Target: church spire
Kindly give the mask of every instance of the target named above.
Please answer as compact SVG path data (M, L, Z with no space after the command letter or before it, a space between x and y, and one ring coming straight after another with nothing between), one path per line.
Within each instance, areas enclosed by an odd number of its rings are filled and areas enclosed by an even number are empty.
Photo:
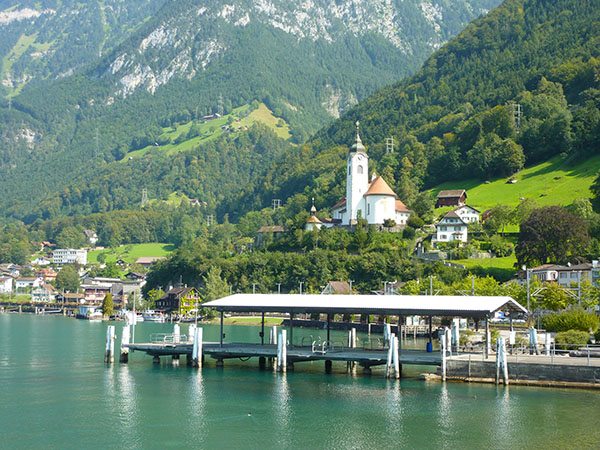
M356 124L356 140L354 144L353 144L351 148L351 152L366 152L366 150L364 146L360 137L359 131L360 123L359 121L356 121L355 126Z

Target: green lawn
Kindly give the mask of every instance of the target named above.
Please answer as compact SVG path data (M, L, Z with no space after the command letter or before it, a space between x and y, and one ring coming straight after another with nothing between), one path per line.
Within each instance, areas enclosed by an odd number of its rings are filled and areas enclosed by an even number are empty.
M110 248L102 250L94 250L88 253L88 263L98 263L98 256L102 253L106 255L106 262L114 262L118 259L122 259L129 263L134 263L139 257L158 257L167 256L176 249L172 244L158 243L146 243L142 244L132 244L124 245L114 248Z
M197 125L199 129L199 136L189 139L184 140L179 143L172 143L159 146L149 146L129 153L122 161L127 161L129 157L134 158L139 158L148 152L152 149L157 149L170 155L191 150L200 144L208 142L221 136L225 132L221 127L231 121L230 127L236 132L240 132L256 123L261 123L271 128L280 138L287 139L291 137L289 126L284 121L283 123L261 102L258 108L248 114L249 105L245 105L234 109L231 113L217 119L202 123L192 121L172 127L164 128L160 138L175 141L178 137L187 135L193 125Z
M588 198L592 195L589 189L600 170L600 156L596 156L586 161L571 165L565 163L558 157L537 165L525 169L516 174L517 183L508 185L506 177L485 183L480 180L468 180L441 184L432 190L436 195L440 190L449 189L466 189L468 194L468 204L483 211L493 207L499 204L515 206L519 203L521 198L528 198L534 200L539 206L554 205L567 205L579 198Z
M514 269L514 265L516 262L516 257L513 255L506 257L492 258L478 259L474 259L454 260L451 262L458 264L464 265L468 269L475 267L481 267L485 269L493 268L502 269Z

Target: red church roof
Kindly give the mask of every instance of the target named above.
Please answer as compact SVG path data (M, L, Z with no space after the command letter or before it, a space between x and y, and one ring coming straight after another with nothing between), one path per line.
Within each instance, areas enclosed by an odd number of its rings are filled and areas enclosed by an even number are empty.
M381 176L378 176L371 182L369 188L363 196L376 195L387 195L396 197L395 193Z

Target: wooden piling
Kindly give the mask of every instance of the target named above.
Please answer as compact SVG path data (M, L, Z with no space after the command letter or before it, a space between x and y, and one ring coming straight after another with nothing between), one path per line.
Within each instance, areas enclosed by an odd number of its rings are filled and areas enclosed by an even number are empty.
M177 344L180 343L180 325L178 324L174 324L173 333L173 343Z
M401 366L399 362L399 339L395 335L392 341L393 343L393 351L392 355L395 377L396 379L400 379L401 375Z
M331 374L332 372L332 361L330 360L325 360L325 373L327 374Z
M440 348L441 354L441 363L442 377L442 381L446 381L446 377L447 367L446 361L447 355L446 356L447 339L446 334L447 336L447 328L444 328L444 333L441 340L440 344L441 344Z

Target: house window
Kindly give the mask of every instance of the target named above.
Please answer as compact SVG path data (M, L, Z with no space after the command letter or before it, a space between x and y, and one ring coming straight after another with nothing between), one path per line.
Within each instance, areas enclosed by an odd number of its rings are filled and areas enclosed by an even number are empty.
M357 169L357 173L359 174L363 174L363 170L364 170L362 165L358 165Z
M440 235L440 240L446 240L446 236L447 235L444 234Z

